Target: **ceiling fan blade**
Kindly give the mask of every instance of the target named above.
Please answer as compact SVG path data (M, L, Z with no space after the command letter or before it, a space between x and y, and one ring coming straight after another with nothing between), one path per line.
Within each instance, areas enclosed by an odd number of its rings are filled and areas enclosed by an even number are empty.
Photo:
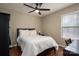
M24 5L33 9L35 9L35 8L29 5L25 4Z
M38 14L41 15L41 12L39 10Z
M50 9L38 9L41 11L50 11Z
M31 11L27 13L30 13L36 11L34 10Z

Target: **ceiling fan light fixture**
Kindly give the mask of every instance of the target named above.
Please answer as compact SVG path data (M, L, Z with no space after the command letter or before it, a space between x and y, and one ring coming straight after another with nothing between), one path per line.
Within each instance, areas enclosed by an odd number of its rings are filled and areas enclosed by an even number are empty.
M40 12L38 11L40 10L35 10L36 13Z

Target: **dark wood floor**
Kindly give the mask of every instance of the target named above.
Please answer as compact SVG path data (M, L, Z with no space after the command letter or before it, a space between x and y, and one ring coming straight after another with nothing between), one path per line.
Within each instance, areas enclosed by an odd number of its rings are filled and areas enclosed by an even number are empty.
M59 47L59 50L55 52L53 50L49 52L48 52L47 56L63 56L63 48L61 47ZM17 47L12 47L14 48L10 48L10 56L21 56L21 50Z

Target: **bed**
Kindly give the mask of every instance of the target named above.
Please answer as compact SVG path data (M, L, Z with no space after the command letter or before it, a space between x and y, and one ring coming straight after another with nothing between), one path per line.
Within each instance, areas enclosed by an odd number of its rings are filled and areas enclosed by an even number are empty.
M36 56L40 54L44 51L46 50L50 50L50 48L54 48L54 49L58 50L58 45L54 39L49 36L44 36L38 35L35 29L36 28L18 28L17 31L17 40L18 46L20 46L22 53L21 55L24 56Z

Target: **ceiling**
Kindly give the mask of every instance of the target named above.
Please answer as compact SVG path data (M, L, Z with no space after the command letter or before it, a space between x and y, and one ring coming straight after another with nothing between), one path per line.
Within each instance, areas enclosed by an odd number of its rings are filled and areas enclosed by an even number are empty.
M31 15L42 17L52 13L66 7L72 5L72 3L43 3L41 7L42 8L48 8L52 10L49 11L41 11L42 15L38 15L38 13L32 12L34 13L29 13L27 12L34 10L28 7L23 5L23 3L0 3L0 7L13 10L25 13L27 13ZM25 3L31 6L35 7L35 3Z

